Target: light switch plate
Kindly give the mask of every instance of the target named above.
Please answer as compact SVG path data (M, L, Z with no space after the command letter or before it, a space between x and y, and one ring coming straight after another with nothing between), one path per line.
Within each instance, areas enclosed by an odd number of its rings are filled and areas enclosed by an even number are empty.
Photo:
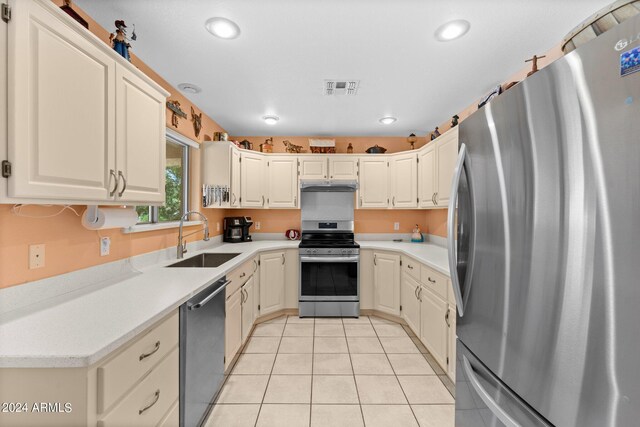
M41 268L45 266L45 244L40 244L38 245L29 245L29 269L34 269Z
M259 222L255 222L255 228L256 230L260 230L261 228L261 223Z
M109 255L110 251L110 238L108 237L101 237L100 244L100 256L105 256Z
M220 222L217 222L216 225L216 231L219 232L220 230Z
M394 222L394 230L397 231L400 229L400 223L398 222Z

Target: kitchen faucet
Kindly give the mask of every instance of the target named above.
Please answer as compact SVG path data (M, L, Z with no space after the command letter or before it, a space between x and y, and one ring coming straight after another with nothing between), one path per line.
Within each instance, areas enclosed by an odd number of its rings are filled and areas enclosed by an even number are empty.
M208 221L205 215L204 215L198 211L189 211L182 216L180 220L179 231L179 235L177 249L177 259L182 259L184 255L187 251L186 246L186 242L187 241L183 242L183 237L187 237L200 231L200 230L195 231L183 236L183 224L185 219L191 214L197 214L203 219L204 223L204 236L203 241L209 241L209 234Z

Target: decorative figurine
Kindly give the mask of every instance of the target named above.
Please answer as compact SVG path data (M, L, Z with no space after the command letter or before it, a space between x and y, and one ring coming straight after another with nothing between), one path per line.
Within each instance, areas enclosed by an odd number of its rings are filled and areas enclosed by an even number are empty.
M180 108L180 102L176 100L172 101L167 101L166 105L168 109L172 111L171 123L174 127L178 128L178 118L187 118L187 114Z
M451 126L452 128L458 125L459 116L457 114L453 116L452 115L452 119Z
M201 124L202 112L196 116L195 111L192 106L191 108L191 120L193 123L194 127L195 137L198 138L201 130L202 125Z
M301 153L302 147L303 146L296 145L287 140L284 140L283 143L285 145L287 154L288 153Z
M353 148L352 143L349 143L347 148L347 152L348 154L352 154L353 152Z
M528 77L535 73L539 70L538 67L538 60L546 57L546 55L540 56L535 55L531 58L524 61L527 62L532 62L532 71L531 71L527 74L527 78Z
M273 151L273 137L269 137L271 138L266 139L264 143L260 144L260 151L266 153L272 153Z
M409 142L412 150L416 148L415 147L414 145L417 140L417 138L415 134L413 133L411 133L407 139L407 142Z
M424 242L424 237L421 232L420 228L418 224L416 224L416 225L411 236L411 242L414 242L419 243Z
M439 127L435 127L435 130L431 133L430 140L432 141L434 140L441 135L439 131Z
M131 61L129 50L130 46L129 40L126 36L126 30L127 26L123 20L116 20L115 22L116 30L110 34L109 39L112 44L113 49L119 54L127 60Z

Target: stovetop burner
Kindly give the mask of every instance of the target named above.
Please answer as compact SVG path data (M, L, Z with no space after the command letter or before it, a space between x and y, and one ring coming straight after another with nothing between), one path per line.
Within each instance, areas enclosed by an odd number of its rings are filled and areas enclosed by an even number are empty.
M354 239L354 233L346 232L335 232L331 233L313 232L303 232L301 239L300 248L359 248L360 246Z

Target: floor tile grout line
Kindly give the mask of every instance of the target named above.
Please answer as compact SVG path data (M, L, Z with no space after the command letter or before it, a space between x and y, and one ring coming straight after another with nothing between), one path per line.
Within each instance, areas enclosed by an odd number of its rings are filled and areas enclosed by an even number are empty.
M310 405L309 412L309 427L311 427L312 418L313 398L313 383L314 381L313 368L315 353L315 327L316 323L314 318L312 332L312 340L311 365L312 363L311 370L311 382L310 386L311 388L310 392L309 407Z
M401 382L399 381L398 376L389 358L387 351L383 346L384 353L386 358L388 362L391 366L393 373L394 371L394 376L407 402L416 422L416 426L420 425L419 421L411 405L404 389ZM379 335L377 331L374 326L374 329L376 333L376 335ZM415 343L411 342L415 345ZM380 337L377 338L380 339Z
M364 427L366 427L366 423L364 417L363 409L359 391L358 386L355 375L355 370L353 366L353 363L351 355L351 351L348 340L346 337L346 331L345 326L343 320L343 329L345 329L345 340L347 344L347 348L349 359L351 366L354 385L356 389L356 393L358 400L358 406L359 406L363 424ZM370 318L369 321L370 324Z
M287 318L284 325L276 351L276 353L273 364L271 368L267 382L260 405L256 418L254 425L254 427L257 427L258 422L262 409L264 402L271 378L275 365L275 361L277 358L284 333L284 330L289 319Z

